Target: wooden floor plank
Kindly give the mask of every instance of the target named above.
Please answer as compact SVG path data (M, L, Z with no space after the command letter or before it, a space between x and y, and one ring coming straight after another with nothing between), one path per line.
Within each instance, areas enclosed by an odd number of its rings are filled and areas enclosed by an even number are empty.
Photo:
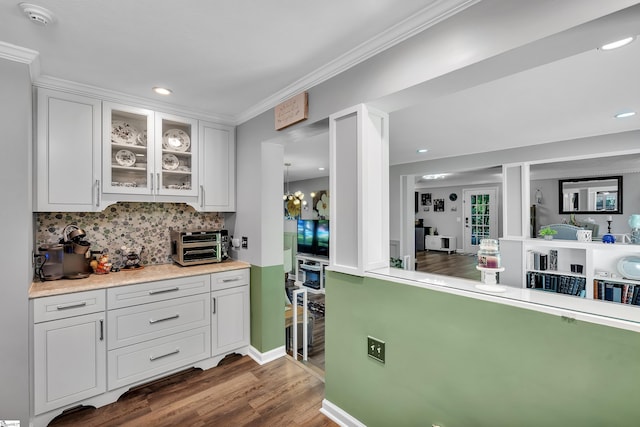
M50 427L76 426L89 427L117 426L130 427L151 426L155 427L196 426L294 426L333 427L338 425L319 412L324 394L324 381L306 367L288 357L283 357L265 365L260 365L245 355L225 365L203 371L188 371L162 381L140 387L122 396L118 402L96 409L86 409L63 415L51 422Z

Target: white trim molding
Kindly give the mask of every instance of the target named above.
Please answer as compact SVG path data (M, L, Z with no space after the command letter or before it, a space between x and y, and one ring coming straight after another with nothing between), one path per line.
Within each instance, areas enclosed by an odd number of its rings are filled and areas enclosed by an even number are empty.
M260 365L266 364L286 355L286 351L285 346L278 347L272 350L262 353L252 346L249 347L248 355L255 361Z
M365 427L367 426L337 406L326 399L323 399L322 406L320 412L329 418L336 423L343 427Z
M6 59L15 62L23 63L29 65L31 81L33 81L39 76L40 72L39 52L34 50L0 41L0 58Z
M285 100L299 93L309 89L337 75L425 30L480 1L481 0L434 0L427 6L409 17L357 46L339 57L294 82L290 85L268 97L242 113L236 116L236 123L241 124L274 107Z

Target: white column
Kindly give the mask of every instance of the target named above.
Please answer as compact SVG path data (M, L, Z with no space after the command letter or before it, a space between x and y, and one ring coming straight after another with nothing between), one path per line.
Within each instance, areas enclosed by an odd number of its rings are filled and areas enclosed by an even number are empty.
M364 271L389 265L389 186L388 163L389 125L387 114L361 104L341 111L330 116L330 160L331 164L330 181L330 218L331 222L330 247L330 268L335 271L362 276Z

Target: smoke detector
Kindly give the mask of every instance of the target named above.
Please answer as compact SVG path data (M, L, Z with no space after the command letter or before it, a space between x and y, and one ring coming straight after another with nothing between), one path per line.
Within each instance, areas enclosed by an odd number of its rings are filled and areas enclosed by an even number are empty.
M54 21L54 16L52 12L40 6L32 4L26 3L20 3L19 5L30 20L35 23L45 26Z

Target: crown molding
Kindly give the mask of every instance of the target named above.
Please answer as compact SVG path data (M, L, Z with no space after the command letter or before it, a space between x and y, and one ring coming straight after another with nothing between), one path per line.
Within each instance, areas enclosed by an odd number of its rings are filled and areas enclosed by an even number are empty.
M40 72L39 52L34 50L0 41L0 58L6 59L15 62L27 64L29 68L31 79L33 81L39 76Z
M147 98L134 96L120 92L80 83L70 81L46 75L42 75L33 81L33 85L37 87L51 89L73 94L97 98L104 101L120 103L127 103L154 110L159 110L164 112L178 115L187 116L200 120L212 121L221 124L235 126L236 123L233 117L225 115L216 114L202 110L195 110L189 107L173 104L161 102Z
M327 80L404 41L480 1L481 0L436 0L426 7L402 21L359 45L325 65L310 73L281 90L266 98L257 104L235 117L235 121L238 125L245 122L274 107L285 100L301 92L309 89Z

